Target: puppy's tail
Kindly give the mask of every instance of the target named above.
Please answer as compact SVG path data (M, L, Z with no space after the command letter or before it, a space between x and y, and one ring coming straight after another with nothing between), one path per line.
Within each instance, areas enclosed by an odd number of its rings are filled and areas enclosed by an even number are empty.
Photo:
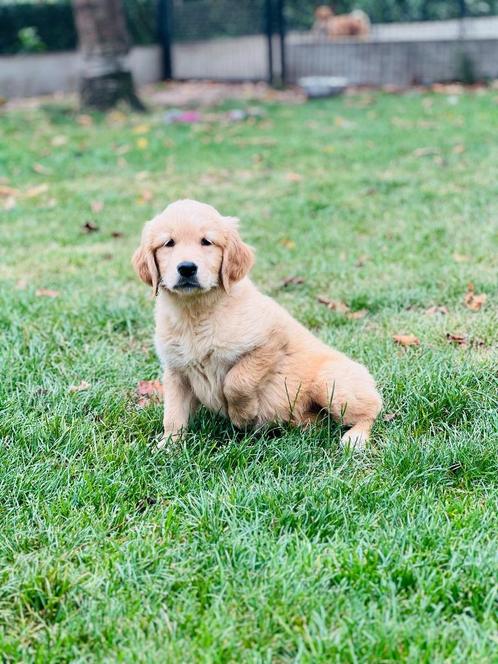
M354 9L351 13L352 16L364 22L368 27L369 29L371 26L371 22L368 15L363 10L359 9Z

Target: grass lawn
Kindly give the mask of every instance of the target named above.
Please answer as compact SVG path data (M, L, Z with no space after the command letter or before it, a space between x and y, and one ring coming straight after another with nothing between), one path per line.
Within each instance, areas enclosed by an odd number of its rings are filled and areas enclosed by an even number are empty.
M167 125L160 110L143 117L120 113L82 118L58 105L0 115L0 287L0 657L1 661L246 662L497 662L498 417L497 412L498 270L498 96L491 91L478 94L367 94L294 106L266 104L266 117L229 124ZM177 197L195 197L241 218L243 236L258 250L254 279L321 338L367 364L378 381L386 403L367 454L360 458L338 449L340 430L335 424L305 432L289 429L245 436L217 417L201 411L181 447L173 456L154 452L149 444L161 434L161 405L137 406L137 381L157 378L160 370L152 347L153 301L131 270L130 259L144 221ZM463 304L468 282L488 299L478 312ZM402 348L391 337L402 333L415 335L421 344ZM318 302L318 295L346 303L349 315ZM435 305L446 307L447 314L426 312ZM99 230L83 232L88 221Z

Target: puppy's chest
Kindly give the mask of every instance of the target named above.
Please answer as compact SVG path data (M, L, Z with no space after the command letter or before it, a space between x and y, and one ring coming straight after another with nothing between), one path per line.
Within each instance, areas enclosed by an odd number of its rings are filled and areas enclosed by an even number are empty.
M164 337L158 339L158 350L169 367L181 373L187 377L194 392L201 402L210 407L217 409L223 409L222 387L226 374L237 360L240 354L240 350L234 340L230 340L219 328L215 328L209 321L198 321L194 324L179 324L170 326Z

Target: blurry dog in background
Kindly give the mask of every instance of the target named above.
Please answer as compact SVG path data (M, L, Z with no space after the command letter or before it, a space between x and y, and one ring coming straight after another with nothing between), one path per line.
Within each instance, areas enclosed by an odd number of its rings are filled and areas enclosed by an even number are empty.
M335 15L331 7L324 5L320 5L315 11L315 19L312 30L316 36L332 39L355 36L363 38L369 37L370 29L370 21L366 13L361 10L354 10L349 14L339 15Z

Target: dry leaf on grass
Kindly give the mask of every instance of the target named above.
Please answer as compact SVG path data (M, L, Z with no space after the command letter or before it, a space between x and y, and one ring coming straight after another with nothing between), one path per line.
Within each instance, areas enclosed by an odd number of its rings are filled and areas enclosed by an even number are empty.
M386 413L383 417L383 421L388 422L389 422L395 419L396 415L395 413Z
M34 198L39 196L47 192L48 190L48 186L46 183L34 186L27 189L25 194L27 198Z
M3 197L9 197L14 196L19 194L19 190L16 189L5 185L0 185L0 196Z
M291 285L299 285L304 283L305 282L304 278L297 276L290 276L283 280L282 287L285 288Z
M137 200L138 204L144 204L151 201L153 197L152 191L148 190L143 190Z
M361 310L347 312L346 314L349 319L355 320L359 320L364 318L368 315L369 311L366 309L359 309Z
M41 288L36 290L35 295L38 297L47 297L54 298L59 296L59 291L50 289Z
M112 231L111 234L112 237L116 239L124 237L124 233L120 231Z
M40 163L36 163L33 165L33 169L36 173L45 175L50 173L51 171Z
M435 305L430 307L424 312L428 315L446 315L448 314L448 310L446 306Z
M156 403L163 399L163 386L159 380L154 380L150 381L146 380L141 380L137 386L138 406L142 408L147 406L150 403Z
M99 231L99 227L94 223L90 221L87 221L81 228L84 233L90 233Z
M453 253L453 257L454 261L460 263L469 262L471 258L469 255L462 254L458 253L454 252L456 253Z
M299 182L303 179L301 175L297 173L293 172L287 172L285 176L286 180L290 182Z
M413 156L417 158L425 157L426 156L439 155L439 151L437 148L431 147L420 147L413 151Z
M400 345L405 347L410 346L420 346L420 340L415 335L411 334L399 334L397 335L393 335L393 340Z
M132 129L132 130L134 134L145 134L149 132L151 128L150 125L145 124L141 124L136 126Z
M355 264L356 267L362 267L366 264L369 259L369 256L367 255L362 255L358 257Z
M325 296L318 296L318 302L325 305L329 309L336 312L344 314L348 313L350 310L348 306L343 302L339 300L332 300Z
M485 303L488 297L484 293L478 294L475 293L474 285L470 282L467 287L467 291L464 297L464 303L466 307L472 311L476 312L481 310Z
M295 249L296 245L295 241L292 240L288 238L284 238L280 240L280 244L286 248L290 250Z
M84 391L90 388L90 384L86 381L82 380L78 385L73 385L69 386L68 391L70 393L74 393Z
M461 346L467 346L468 342L468 336L462 333L447 333L446 336L447 340L451 343Z
M86 114L79 114L76 119L77 123L81 125L81 126L88 127L92 125L93 124L93 120L91 116Z
M17 203L16 198L13 196L8 196L4 201L3 205L3 209L6 210L10 210L16 207Z
M51 142L52 146L57 147L63 146L64 145L68 142L68 138L64 135L57 135L52 138Z
M452 152L455 154L462 154L465 150L465 146L462 144L457 144L452 148Z
M91 202L91 210L94 214L98 214L102 211L104 207L104 203L102 201L96 200Z

